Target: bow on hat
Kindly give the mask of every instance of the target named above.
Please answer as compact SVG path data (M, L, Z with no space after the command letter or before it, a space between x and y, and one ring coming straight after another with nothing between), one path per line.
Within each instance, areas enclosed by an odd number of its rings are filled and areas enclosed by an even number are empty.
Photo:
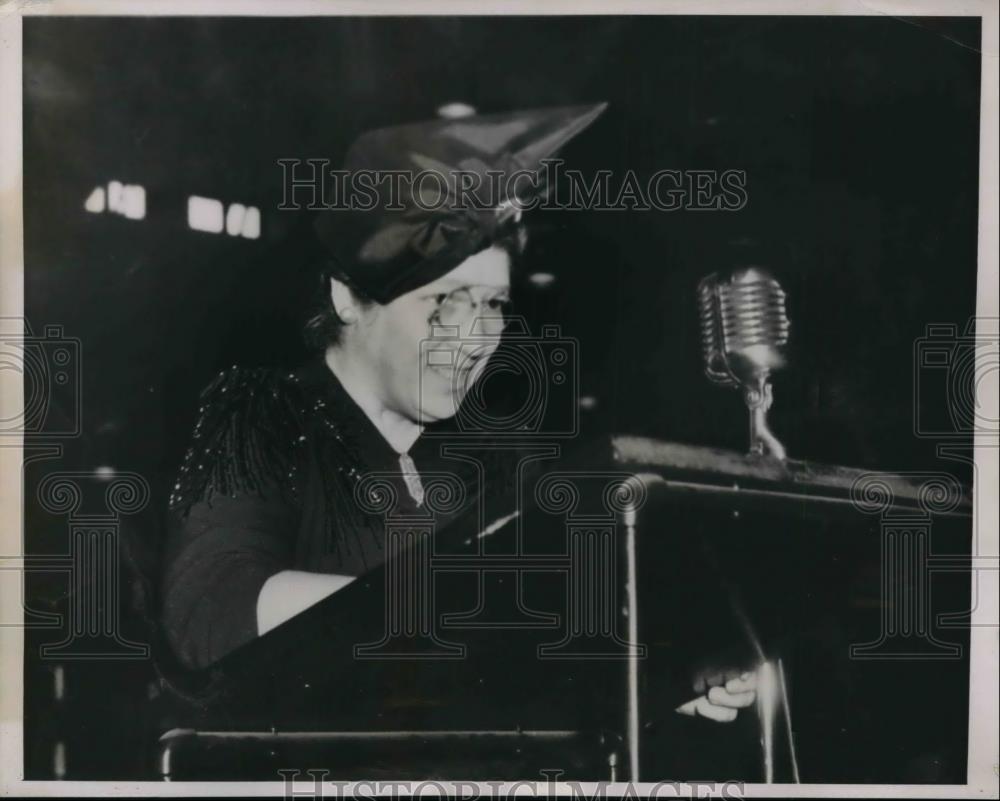
M358 256L363 263L390 261L408 250L427 258L433 258L443 250L458 247L477 250L486 243L494 240L520 219L520 210L537 196L541 199L547 194L547 187L536 179L529 192L520 192L513 198L504 196L496 206L484 202L480 192L467 191L464 199L459 184L459 174L477 178L479 188L490 187L488 170L508 176L524 168L514 154L504 154L492 168L477 159L469 159L451 167L429 157L414 153L412 157L424 172L439 176L427 186L427 181L404 189L403 202L406 207L398 220L377 228L361 246Z
M375 130L362 135L349 150L345 165L348 172L375 171L375 199L372 209L332 209L319 213L314 229L346 280L381 304L433 281L501 237L520 221L520 211L536 198L543 199L549 190L543 181L542 163L601 114L607 103L596 105L543 109L424 122ZM515 175L524 175L527 180L516 180L513 195L495 197L496 184L507 185ZM404 173L403 181L379 180L378 172ZM433 172L433 180L418 177Z

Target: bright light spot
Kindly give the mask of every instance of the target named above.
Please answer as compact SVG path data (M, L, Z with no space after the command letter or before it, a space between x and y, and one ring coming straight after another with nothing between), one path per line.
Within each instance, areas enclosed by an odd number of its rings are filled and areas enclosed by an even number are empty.
M238 203L234 203L229 206L226 215L226 231L229 236L237 236L241 233L246 212L246 207Z
M125 184L116 180L108 182L106 196L103 187L95 188L85 202L85 209L90 212L97 213L105 211L105 197L107 211L122 215L129 219L139 220L145 218L146 208L145 188L136 184Z
M224 226L224 208L222 202L216 199L197 196L190 196L188 200L188 223L190 228L194 230L216 233L222 233Z
M535 272L528 276L528 280L535 286L539 288L544 288L549 286L557 280L553 274L545 272Z
M246 209L246 213L243 219L242 228L242 236L249 239L256 239L260 237L261 223L261 218L259 209L252 206Z
M441 117L447 119L457 119L472 116L476 113L475 107L463 102L456 101L442 105L437 110L437 114Z
M101 480L109 480L115 476L116 472L114 468L109 466L100 466L95 469L94 473L95 477Z
M113 212L120 211L123 186L121 182L114 180L109 182L108 187L108 209Z
M591 410L597 407L598 401L595 396L580 396L578 403L580 408L584 410Z
M54 682L53 693L56 701L63 701L65 694L65 671L63 665L56 665L53 670L53 678Z
M61 741L57 741L54 746L53 755L53 776L57 779L63 779L66 774L66 750L65 743Z
M102 213L105 209L105 191L103 187L96 187L87 198L84 205L85 210L92 213Z
M146 211L146 200L144 188L140 185L130 185L123 186L120 204L118 211L128 219L139 220L144 218Z
M238 203L231 203L227 209L225 225L226 231L230 236L240 236L251 239L257 239L260 235L260 212L256 207L248 206Z

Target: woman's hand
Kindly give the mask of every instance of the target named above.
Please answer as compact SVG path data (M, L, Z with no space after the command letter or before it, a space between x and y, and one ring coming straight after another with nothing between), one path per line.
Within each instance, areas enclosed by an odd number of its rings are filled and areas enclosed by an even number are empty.
M739 709L750 706L756 699L757 673L746 672L727 681L722 685L711 687L707 693L679 706L676 711L683 715L704 717L719 722L730 722L736 719Z
M318 573L294 570L284 570L270 577L263 585L258 596L256 609L257 615L258 636L262 635L302 612L351 583L356 577L337 574Z

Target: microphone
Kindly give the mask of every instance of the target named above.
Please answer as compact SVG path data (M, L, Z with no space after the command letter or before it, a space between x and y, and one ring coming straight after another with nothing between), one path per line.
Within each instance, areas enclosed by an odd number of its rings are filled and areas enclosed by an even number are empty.
M750 453L758 455L768 454L783 461L786 457L785 448L768 428L766 415L773 402L770 373L786 365L785 348L788 342L790 325L785 308L785 294L780 285L767 271L756 267L746 267L724 275L713 273L700 281L697 289L706 376L714 382L731 387L742 387L750 419Z

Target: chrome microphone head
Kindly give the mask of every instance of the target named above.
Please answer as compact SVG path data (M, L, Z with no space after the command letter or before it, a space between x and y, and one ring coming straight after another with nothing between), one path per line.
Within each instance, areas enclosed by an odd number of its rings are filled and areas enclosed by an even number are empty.
M785 365L790 326L785 307L785 294L780 285L768 272L757 267L746 267L725 275L714 273L704 278L698 285L699 311L706 375L714 382L729 386L743 386L745 400L751 414L751 452L761 454L767 452L779 458L785 458L784 449L767 428L766 413L772 402L770 374Z

